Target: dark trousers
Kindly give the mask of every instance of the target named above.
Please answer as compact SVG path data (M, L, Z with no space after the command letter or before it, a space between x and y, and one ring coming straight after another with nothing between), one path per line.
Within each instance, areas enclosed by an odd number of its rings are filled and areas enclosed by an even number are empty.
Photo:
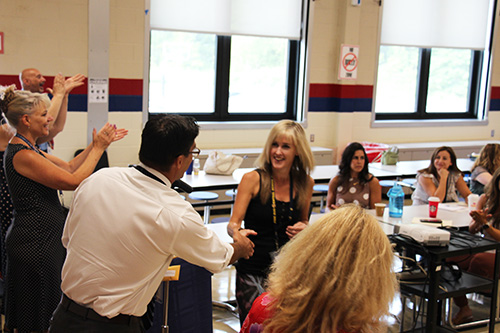
M116 323L112 321L106 322L91 319L72 312L60 303L56 309L53 315L50 323L49 332L54 333L69 333L67 332L77 333L144 333L145 331L140 317L130 317L129 323Z

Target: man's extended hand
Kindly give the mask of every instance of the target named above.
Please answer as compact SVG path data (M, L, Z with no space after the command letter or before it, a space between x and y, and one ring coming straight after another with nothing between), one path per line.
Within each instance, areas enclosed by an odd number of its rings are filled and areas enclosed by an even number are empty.
M258 235L255 231L248 229L242 229L233 236L234 243L230 244L234 247L234 252L230 262L231 264L235 262L240 258L249 259L253 255L254 251L254 243L246 236L251 235Z

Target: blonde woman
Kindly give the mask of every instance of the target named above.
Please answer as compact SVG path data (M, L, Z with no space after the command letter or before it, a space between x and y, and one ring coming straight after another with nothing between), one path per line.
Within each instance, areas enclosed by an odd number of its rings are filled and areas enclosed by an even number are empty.
M491 181L493 173L500 167L500 145L498 144L491 143L486 145L481 149L479 157L476 160L472 168L470 184L470 189L472 193L480 195L484 193L484 189L487 184Z
M93 142L79 155L68 163L54 156L40 151L36 144L38 139L49 135L50 122L54 119L48 112L50 101L46 95L27 91L16 91L12 86L3 89L0 99L0 109L16 132L15 136L10 140L4 155L4 168L14 210L13 220L6 237L7 266L6 315L5 325L10 331L25 332L43 332L48 330L50 317L61 299L61 271L65 256L65 252L61 240L65 216L56 190L73 190L92 172L105 149L112 143L125 135L126 131L117 130L115 125L106 124L97 134L95 130Z
M392 268L393 252L387 237L374 218L357 205L347 204L326 215L305 230L283 247L271 269L268 291L256 300L241 329L242 333L277 332L382 332L387 329L382 317L389 315L389 306L397 288L397 282Z
M238 189L233 212L228 227L228 232L236 242L241 237L248 237L255 245L253 256L248 259L240 259L237 264L236 293L240 318L240 323L244 320L254 301L264 290L264 282L276 251L307 226L314 181L309 175L314 165L312 153L306 138L305 132L301 125L293 121L283 120L275 125L271 130L264 148L257 161L257 169L244 175ZM245 220L245 229L241 228L243 219Z

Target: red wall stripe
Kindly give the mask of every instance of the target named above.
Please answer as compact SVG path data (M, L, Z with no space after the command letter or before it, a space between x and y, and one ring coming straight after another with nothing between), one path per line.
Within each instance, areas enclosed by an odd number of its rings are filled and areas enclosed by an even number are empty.
M142 96L143 92L143 79L121 79L111 78L109 81L109 95L124 95L135 96L139 95ZM0 75L0 85L7 86L12 84L16 84L16 86L19 90L21 88L18 75ZM87 94L88 88L88 79L86 79L83 85L74 89L71 93L74 94ZM53 84L54 76L44 76L46 80L45 87L52 88Z
M317 97L322 98L371 98L373 97L373 86L367 85L351 85L329 84L317 84L311 83L310 88L309 97L313 98Z

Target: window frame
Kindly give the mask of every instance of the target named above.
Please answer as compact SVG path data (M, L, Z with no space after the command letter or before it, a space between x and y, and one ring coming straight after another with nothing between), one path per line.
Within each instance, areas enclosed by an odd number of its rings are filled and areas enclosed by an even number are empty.
M431 120L454 119L477 119L478 115L480 82L479 77L482 70L484 51L471 50L472 55L471 60L469 85L469 90L467 95L468 103L467 112L427 112L426 108L430 70L430 63L432 52L432 48L419 48L419 56L418 73L416 95L416 111L411 113L377 112L374 108L375 120Z
M376 100L377 82L379 69L380 44L382 20L379 21L378 42L377 54L375 68L375 76L372 106L372 127L413 126L431 125L432 126L442 126L447 123L451 125L484 125L488 124L487 116L489 110L491 85L492 55L493 44L495 35L495 29L497 10L497 0L494 0L493 5L488 45L484 50L472 50L471 73L469 81L468 103L468 108L467 112L426 112L425 108L430 66L430 59L432 48L420 48L417 86L417 108L416 112L408 113L402 113L378 112L375 110Z
M193 113L189 112L176 114L193 116L199 122L209 128L216 128L220 125L231 124L234 128L241 127L246 128L251 127L255 128L268 127L280 120L289 119L301 122L306 122L309 88L309 79L307 62L310 33L308 24L312 9L307 0L303 0L302 35L300 40L288 39L288 64L287 77L286 108L285 112L275 113L228 113L230 53L231 49L231 36L216 36L216 48L217 52L216 59L216 76L214 113ZM143 106L143 124L152 116L163 113L150 112L149 105L150 52L151 34L152 29L149 23L149 15L145 20L145 50L144 55L145 59L143 89L144 93ZM146 12L149 7L149 0L146 0Z

